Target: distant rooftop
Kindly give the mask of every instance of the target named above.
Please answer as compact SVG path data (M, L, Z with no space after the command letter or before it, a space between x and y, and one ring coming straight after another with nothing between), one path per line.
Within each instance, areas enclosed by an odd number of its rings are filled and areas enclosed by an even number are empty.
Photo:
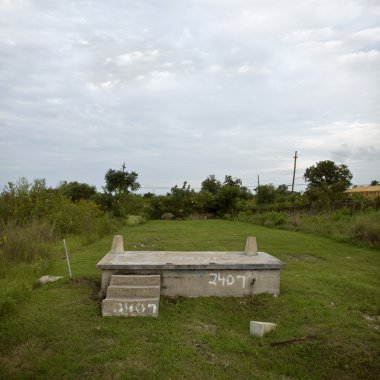
M375 197L380 196L380 185L375 185L377 186L362 186L354 187L345 191L347 193L352 194L356 193L357 194L361 194L370 197Z

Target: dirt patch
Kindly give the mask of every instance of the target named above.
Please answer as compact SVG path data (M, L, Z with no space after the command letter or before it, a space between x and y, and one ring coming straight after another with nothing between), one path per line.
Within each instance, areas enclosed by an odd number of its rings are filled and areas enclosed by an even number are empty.
M307 255L297 255L299 256L291 255L286 255L285 258L286 259L293 261L304 262L317 262L319 259L313 256Z
M363 317L368 323L368 326L376 330L380 330L380 315L372 316L364 314Z
M34 367L36 359L37 358L43 359L41 353L43 352L45 356L48 351L37 338L32 338L17 346L10 351L9 356L4 356L0 358L0 364L2 368L6 370L11 377L19 375L29 371Z

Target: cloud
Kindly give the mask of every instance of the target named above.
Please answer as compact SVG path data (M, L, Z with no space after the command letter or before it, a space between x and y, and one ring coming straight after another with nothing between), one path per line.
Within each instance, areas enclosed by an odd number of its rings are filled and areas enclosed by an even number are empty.
M290 1L285 5L273 0L259 0L172 2L89 1L83 2L3 1L0 6L0 68L0 133L0 179L6 181L22 176L48 178L48 183L55 184L61 179L88 181L101 187L106 169L117 167L124 161L140 174L142 183L173 185L189 178L194 186L212 172L221 178L227 173L242 178L246 183L255 182L257 174L282 181L291 177L294 150L299 150L300 169L323 159L359 160L359 155L370 163L357 174L371 179L378 151L371 148L378 140L380 95L377 84L379 61L379 14L376 3L348 0Z
M339 64L351 68L356 69L360 68L371 69L378 71L380 70L380 51L376 50L371 50L363 53L363 51L352 53L341 55L338 59Z

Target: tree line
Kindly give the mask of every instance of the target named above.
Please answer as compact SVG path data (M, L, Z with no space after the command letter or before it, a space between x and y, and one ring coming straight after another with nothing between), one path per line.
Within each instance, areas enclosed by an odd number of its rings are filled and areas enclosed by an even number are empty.
M3 224L12 221L22 225L28 221L44 218L50 220L59 231L68 232L73 231L106 216L120 218L124 218L130 215L141 215L147 218L158 219L164 215L175 218L187 218L195 215L207 217L221 217L247 211L254 212L271 209L275 210L298 209L313 207L325 208L348 199L344 192L351 184L352 174L346 165L339 165L329 160L321 161L306 169L304 176L307 186L303 193L290 191L286 184L275 186L271 184L258 185L253 192L243 184L241 179L226 174L222 181L214 175L210 175L202 181L200 191L195 191L186 180L180 185L174 185L166 195L156 195L151 193L135 194L141 187L138 181L138 173L134 171L127 171L124 164L120 169L109 169L105 175L105 185L100 193L94 186L84 183L63 181L55 188L47 188L45 180L35 180L30 184L24 177L15 183L9 182L2 191L0 198L0 214Z

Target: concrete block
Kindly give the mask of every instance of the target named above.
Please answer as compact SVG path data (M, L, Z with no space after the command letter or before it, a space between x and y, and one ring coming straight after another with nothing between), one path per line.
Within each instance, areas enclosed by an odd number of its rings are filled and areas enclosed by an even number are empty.
M159 302L159 298L145 299L111 299L107 298L102 301L102 316L122 316L126 317L143 316L158 317Z
M40 278L39 279L40 284L44 285L48 283L58 281L58 280L63 278L63 276L57 276L47 275Z
M248 237L246 241L245 252L246 255L250 255L255 256L258 254L258 251L256 237Z
M154 285L160 285L160 275L112 275L110 283L110 285L147 285L145 286Z
M115 235L113 239L111 250L112 253L122 253L124 252L124 248L123 237L122 235Z
M142 285L110 285L107 290L107 298L132 298L134 297L139 298L144 297L151 298L155 298L160 296L160 285L148 285L150 286Z
M250 321L250 334L259 337L261 337L277 328L278 324L268 322Z

